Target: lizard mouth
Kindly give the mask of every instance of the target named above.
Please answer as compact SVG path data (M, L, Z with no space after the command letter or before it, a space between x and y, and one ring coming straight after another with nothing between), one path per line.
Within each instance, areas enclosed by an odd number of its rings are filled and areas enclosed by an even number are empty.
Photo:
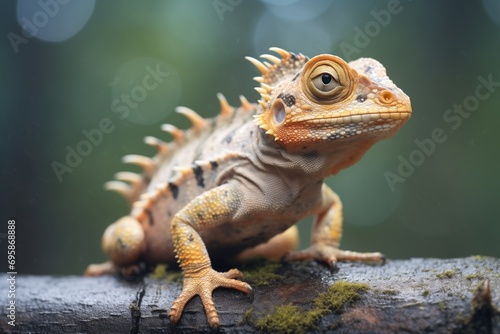
M389 134L394 132L402 126L411 116L411 111L399 110L383 113L365 113L361 115L337 115L332 117L322 118L312 118L299 121L299 122L308 124L311 128L315 128L317 133L316 135L323 140L328 141L355 137L360 135L375 136L385 134Z
M306 119L300 119L295 122L304 122L308 124L314 124L315 126L323 124L328 125L366 125L392 123L398 124L409 119L411 115L411 110L399 110L382 113L378 112L371 113L353 114L352 112L346 113L342 113L328 117L322 117L320 118L314 117Z

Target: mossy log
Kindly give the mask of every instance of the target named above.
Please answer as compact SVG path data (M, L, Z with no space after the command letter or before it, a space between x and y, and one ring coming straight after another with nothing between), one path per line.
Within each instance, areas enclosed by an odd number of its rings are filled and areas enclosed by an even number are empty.
M380 266L348 263L339 264L337 272L332 274L326 266L313 262L283 263L269 263L263 262L240 266L256 293L252 302L247 295L234 290L219 289L214 292L214 299L220 318L220 331L240 333L269 332L287 332L392 333L500 333L500 259L483 257L447 260L429 259L394 260ZM1 331L9 333L171 333L210 332L199 298L190 300L177 327L170 326L166 311L181 291L180 274L160 273L157 269L156 276L165 276L159 279L151 275L130 280L115 276L91 278L73 276L65 277L17 275L15 283L15 327L9 325L7 305L10 301L5 283L10 276L0 275Z

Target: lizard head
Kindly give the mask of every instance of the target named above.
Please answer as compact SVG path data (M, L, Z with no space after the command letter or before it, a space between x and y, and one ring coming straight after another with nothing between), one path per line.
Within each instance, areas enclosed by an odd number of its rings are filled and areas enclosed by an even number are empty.
M388 78L384 66L374 59L364 58L348 63L336 56L324 54L310 59L302 54L297 55L278 48L270 48L283 58L267 55L261 56L273 63L261 62L255 59L247 57L261 72L263 76L255 78L262 85L256 89L261 95L259 102L263 111L254 117L256 124L288 151L311 152L326 152L335 150L336 144L342 142L342 147L348 147L349 142L355 143L359 149L359 143L366 142L367 149L377 141L393 136L411 116L411 106L409 97Z

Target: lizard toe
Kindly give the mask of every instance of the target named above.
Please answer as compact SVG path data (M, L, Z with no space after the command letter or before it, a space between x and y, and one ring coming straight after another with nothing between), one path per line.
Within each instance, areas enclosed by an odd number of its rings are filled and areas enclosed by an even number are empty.
M344 250L337 250L337 258L339 261L343 261L362 262L367 263L384 264L386 260L384 254L377 252L367 253L363 253Z
M217 329L220 323L218 315L212 296L212 291L219 287L236 289L245 293L249 294L252 299L253 291L249 284L235 279L244 276L239 270L233 269L227 272L218 272L209 267L196 275L192 275L184 277L183 289L179 297L174 302L171 307L169 314L169 319L172 324L177 323L180 319L185 306L190 299L197 295L199 295L207 317L209 324L212 329Z
M243 277L243 273L237 269L232 269L228 271L223 273L220 273L222 276L227 278L230 279L240 278Z
M290 261L303 260L314 260L327 263L332 271L335 272L337 262L351 261L354 262L379 263L385 263L385 256L381 253L364 253L342 250L334 246L322 243L316 243L303 250L291 252L285 256L284 260Z

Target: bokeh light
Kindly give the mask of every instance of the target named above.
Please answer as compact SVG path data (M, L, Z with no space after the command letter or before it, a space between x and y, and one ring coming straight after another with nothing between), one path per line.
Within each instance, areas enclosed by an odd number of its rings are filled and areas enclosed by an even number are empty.
M90 19L94 10L95 4L95 0L81 0L77 1L61 0L35 1L25 0L17 0L17 18L20 25L29 36L45 41L52 42L62 42L76 35L87 23Z
M497 25L500 25L500 2L495 0L483 0L482 2L486 12L493 20Z

